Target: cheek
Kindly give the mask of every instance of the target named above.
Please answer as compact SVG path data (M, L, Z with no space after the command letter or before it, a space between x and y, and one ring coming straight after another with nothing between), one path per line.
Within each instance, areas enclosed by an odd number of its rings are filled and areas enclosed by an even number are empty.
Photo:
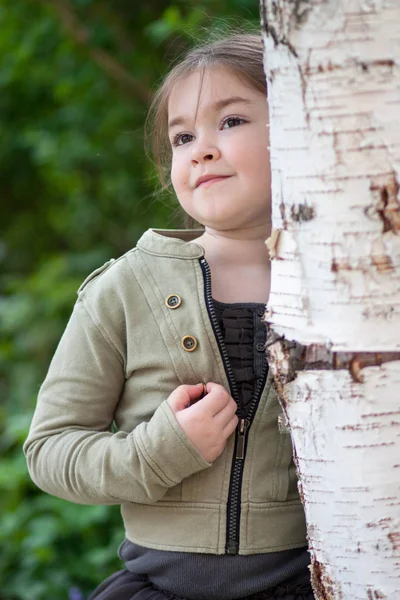
M265 189L265 187L270 185L271 174L270 173L270 166L269 153L260 148L260 152L255 152L253 159L247 161L244 169L250 182L251 182L252 187Z
M179 159L174 158L172 161L171 170L171 181L175 191L177 194L183 191L187 188L188 184L188 175L182 163Z
M170 176L172 185L176 193L177 189L177 172L176 165L173 164L175 163L172 163Z
M246 131L246 133L235 147L235 161L240 170L251 179L261 180L265 181L269 176L270 169L269 140L267 132L261 134L255 127Z
M261 138L256 146L251 160L249 160L249 168L252 169L255 174L258 174L258 178L264 181L269 181L270 177L270 155L268 147L269 142L266 135L265 138Z

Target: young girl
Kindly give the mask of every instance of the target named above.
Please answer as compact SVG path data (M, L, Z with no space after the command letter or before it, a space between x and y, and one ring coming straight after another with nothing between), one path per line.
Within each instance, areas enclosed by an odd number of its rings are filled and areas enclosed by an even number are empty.
M126 537L118 552L126 568L110 577L91 596L91 600L214 600L279 598L311 600L304 514L298 493L290 436L277 426L281 412L265 357L266 329L262 318L268 298L270 266L265 242L270 232L270 179L268 145L268 118L261 35L236 34L192 50L166 77L152 104L154 147L160 168L167 166L179 204L204 230L145 231L136 248L92 273L79 288L77 303L42 386L25 451L32 478L44 491L77 503L121 504ZM110 431L113 421L119 432Z

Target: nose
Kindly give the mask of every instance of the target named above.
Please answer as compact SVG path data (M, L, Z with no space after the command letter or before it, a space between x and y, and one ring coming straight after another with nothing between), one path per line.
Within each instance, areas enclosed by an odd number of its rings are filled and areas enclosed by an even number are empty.
M216 145L211 143L201 142L201 140L197 140L199 141L193 145L191 160L192 165L202 164L207 162L211 162L219 159L221 155L220 151Z

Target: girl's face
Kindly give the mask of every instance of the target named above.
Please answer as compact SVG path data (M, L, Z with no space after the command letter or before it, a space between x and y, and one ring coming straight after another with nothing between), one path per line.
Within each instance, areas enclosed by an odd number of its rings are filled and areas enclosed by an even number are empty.
M242 81L229 68L215 67L205 71L201 89L201 74L199 70L190 74L175 85L170 95L168 107L169 127L169 136L172 147L172 159L171 178L175 192L183 209L201 224L216 230L234 230L247 229L257 226L270 227L270 180L268 122L268 109L265 95ZM202 182L207 177L213 178Z

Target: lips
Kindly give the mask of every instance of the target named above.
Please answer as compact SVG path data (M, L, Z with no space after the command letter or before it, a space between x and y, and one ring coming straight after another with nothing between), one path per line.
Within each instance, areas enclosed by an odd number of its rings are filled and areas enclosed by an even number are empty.
M201 186L207 187L212 184L230 177L230 175L229 175L208 174L201 177L197 179L195 186L197 188Z

